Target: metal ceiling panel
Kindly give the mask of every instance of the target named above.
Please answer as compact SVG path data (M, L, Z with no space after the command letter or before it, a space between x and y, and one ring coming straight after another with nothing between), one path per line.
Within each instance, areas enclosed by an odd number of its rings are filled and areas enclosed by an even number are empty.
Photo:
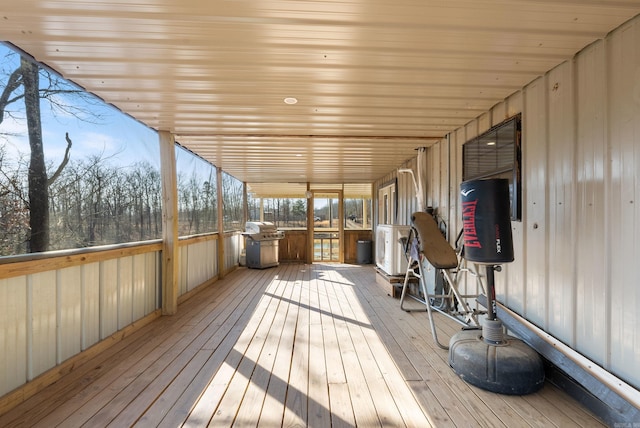
M24 0L0 4L0 36L153 129L172 131L178 142L239 179L251 183L334 182L367 183L385 175L416 154L415 148L428 146L469 121L640 12L639 0L451 0L444 2L424 0L338 0L334 1L246 0L116 0ZM297 98L297 104L285 104L286 97Z

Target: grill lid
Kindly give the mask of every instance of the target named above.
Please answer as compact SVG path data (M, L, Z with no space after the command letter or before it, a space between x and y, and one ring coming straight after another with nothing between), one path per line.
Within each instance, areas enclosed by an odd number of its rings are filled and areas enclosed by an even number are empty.
M248 237L255 241L259 241L278 240L284 238L284 232L278 230L273 223L269 222L247 222L245 226L245 232L242 234Z
M277 229L273 223L269 222L258 222L255 221L251 222L246 222L245 227L245 233L248 234L275 233Z

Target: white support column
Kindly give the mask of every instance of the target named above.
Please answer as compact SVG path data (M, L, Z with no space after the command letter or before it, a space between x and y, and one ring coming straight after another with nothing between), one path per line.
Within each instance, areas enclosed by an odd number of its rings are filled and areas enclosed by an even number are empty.
M178 214L177 179L174 135L167 131L160 131L159 136L161 163L162 189L162 215L163 225L162 266L162 315L174 315L177 311L177 306L179 290L178 283L178 272L179 268L178 259L179 254L178 243Z

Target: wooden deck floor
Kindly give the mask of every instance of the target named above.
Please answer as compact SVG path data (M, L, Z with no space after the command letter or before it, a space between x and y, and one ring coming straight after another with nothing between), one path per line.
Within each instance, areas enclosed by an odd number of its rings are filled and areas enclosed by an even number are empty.
M287 264L264 270L240 269L182 304L176 316L160 318L104 352L0 418L0 426L126 427L228 426L293 427L380 427L404 426L421 427L583 427L604 426L576 402L549 383L537 394L520 397L496 395L468 385L458 378L447 364L447 353L433 345L426 314L401 312L398 300L387 296L375 281L375 272L371 266ZM455 324L439 319L443 340L457 330Z

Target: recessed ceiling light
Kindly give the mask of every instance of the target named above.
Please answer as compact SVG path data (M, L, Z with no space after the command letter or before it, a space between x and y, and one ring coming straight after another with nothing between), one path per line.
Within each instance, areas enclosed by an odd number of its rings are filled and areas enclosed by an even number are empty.
M292 105L297 103L299 101L294 97L288 97L283 99L286 104Z
M493 146L496 145L496 142L494 141L489 141L491 142L487 142L488 147L489 146Z

